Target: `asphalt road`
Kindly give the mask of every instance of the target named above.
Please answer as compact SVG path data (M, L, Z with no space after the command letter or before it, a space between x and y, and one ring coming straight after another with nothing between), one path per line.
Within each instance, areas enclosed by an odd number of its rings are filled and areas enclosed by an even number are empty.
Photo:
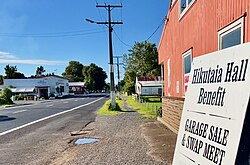
M64 151L68 146L67 141L73 139L70 136L70 132L80 130L90 123L94 121L96 116L96 112L105 102L109 98L104 94L96 94L94 95L79 96L72 98L56 100L50 100L36 104L14 107L7 108L3 110L0 110L0 164L50 164L49 162L55 158L57 154Z

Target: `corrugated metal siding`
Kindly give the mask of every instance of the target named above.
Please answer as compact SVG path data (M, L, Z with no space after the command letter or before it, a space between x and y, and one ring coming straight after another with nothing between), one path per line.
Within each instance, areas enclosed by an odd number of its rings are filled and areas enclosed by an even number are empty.
M244 42L249 42L250 38L250 27L249 6L250 0L197 0L196 1L183 17L179 21L179 2L176 3L171 10L168 15L168 21L165 25L164 29L158 49L159 53L159 60L160 62L164 61L165 67L164 66L165 72L165 91L163 92L167 93L166 89L167 85L167 66L167 59L170 58L171 60L171 96L176 96L181 97L183 89L182 66L182 54L191 48L193 48L193 57L209 53L218 50L218 31L236 20L245 14L245 29ZM176 93L176 81L180 81L180 93Z

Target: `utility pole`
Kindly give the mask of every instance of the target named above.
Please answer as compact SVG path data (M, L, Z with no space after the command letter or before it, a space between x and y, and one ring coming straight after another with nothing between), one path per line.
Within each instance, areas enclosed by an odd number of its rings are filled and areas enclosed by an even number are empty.
M122 8L122 5L106 5L108 4L101 5L97 4L96 7L99 8L105 8L108 12L108 22L96 22L89 19L87 19L85 20L91 23L101 24L105 24L108 25L109 33L109 52L110 64L109 62L110 68L110 83L111 85L110 90L111 104L114 108L116 106L115 95L115 91L114 74L113 57L112 40L112 33L113 29L112 25L119 24L123 24L123 22L112 22L111 19L111 10L115 8Z
M115 56L113 57L117 59L117 64L116 62L117 67L118 77L118 96L120 99L120 76L119 65L123 65L123 63L119 63L119 58L123 58L123 56Z

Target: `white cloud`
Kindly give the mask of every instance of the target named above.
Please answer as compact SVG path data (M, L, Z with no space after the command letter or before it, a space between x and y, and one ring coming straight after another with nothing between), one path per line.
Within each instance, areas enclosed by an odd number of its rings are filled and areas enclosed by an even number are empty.
M64 61L57 61L41 59L22 59L16 58L18 57L10 53L6 52L0 52L0 64L23 64L40 65L64 65L68 63Z
M11 54L7 52L0 52L0 60L3 59L16 59L17 57L16 56Z

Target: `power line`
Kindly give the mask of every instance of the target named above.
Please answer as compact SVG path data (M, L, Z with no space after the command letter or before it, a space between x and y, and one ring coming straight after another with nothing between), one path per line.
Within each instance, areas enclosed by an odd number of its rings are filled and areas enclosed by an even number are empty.
M100 8L98 8L98 10L99 16L101 21L104 22L104 17L100 10ZM105 24L100 27L102 29L106 29L107 25ZM106 31L105 33L107 38L108 38L108 35ZM98 1L96 0L96 5L98 5Z
M163 19L153 33L148 37L146 41L148 41L158 30L164 23L166 18L164 17Z
M120 32L121 36L121 40L123 41L123 26L121 26ZM120 13L121 17L121 21L123 21L123 8L122 8ZM124 48L122 44L121 48L122 46L122 53L124 50ZM121 6L123 4L122 0L120 0Z
M105 32L108 30L100 30L102 31L98 30L99 31L95 30L97 31L88 31L90 32L82 31L73 31L69 32L53 33L47 33L33 34L23 33L25 34L11 33L0 33L0 36L5 37L18 37L16 38L29 37L44 38L48 38L65 37L69 37L80 36L92 34Z
M127 44L120 39L120 38L117 34L115 30L114 29L114 33L115 35L121 43L122 43L126 46L132 48L132 46L128 44Z
M40 33L0 33L1 36L3 34L6 35L4 34L9 35L47 35L62 34L74 33L83 32L90 32L94 30L99 30L97 29L90 29L85 31L81 30L69 31L58 32L54 32Z

